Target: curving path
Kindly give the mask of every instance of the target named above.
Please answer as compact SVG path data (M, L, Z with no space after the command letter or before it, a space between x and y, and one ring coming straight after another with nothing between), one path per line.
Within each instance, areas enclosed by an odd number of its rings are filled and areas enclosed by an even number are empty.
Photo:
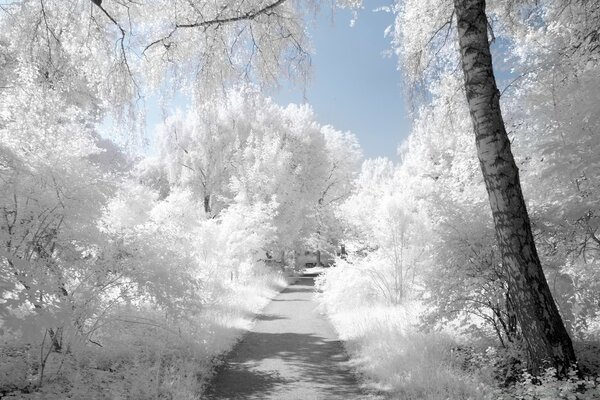
M254 327L233 350L228 356L224 365L216 376L207 394L207 398L213 400L229 399L326 400L342 399L347 400L373 398L360 391L355 378L347 367L347 357L330 323L316 310L317 305L313 298L314 294L314 281L312 277L304 277L279 294L263 311L258 317Z

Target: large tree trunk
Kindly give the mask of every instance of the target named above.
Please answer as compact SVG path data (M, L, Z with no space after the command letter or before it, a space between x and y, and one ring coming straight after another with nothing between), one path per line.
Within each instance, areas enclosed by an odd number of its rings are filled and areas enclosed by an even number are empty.
M501 250L503 263L508 279L511 297L528 353L529 369L534 373L547 366L554 366L562 376L576 360L572 345L548 286L536 249L520 184L518 170L513 157L510 144L501 113L499 101L500 95L495 82L487 32L487 20L485 12L485 0L454 0L466 94L476 137L477 150L491 206L497 239Z

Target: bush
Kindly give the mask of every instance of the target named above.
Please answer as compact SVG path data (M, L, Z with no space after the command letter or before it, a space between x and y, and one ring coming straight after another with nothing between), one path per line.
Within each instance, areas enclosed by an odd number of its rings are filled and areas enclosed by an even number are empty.
M580 378L575 370L570 371L568 379L562 380L558 380L555 368L548 368L543 375L535 377L523 370L522 381L518 383L510 394L510 397L503 397L504 399L535 400L556 400L560 399L569 400L585 400L600 399L600 378Z

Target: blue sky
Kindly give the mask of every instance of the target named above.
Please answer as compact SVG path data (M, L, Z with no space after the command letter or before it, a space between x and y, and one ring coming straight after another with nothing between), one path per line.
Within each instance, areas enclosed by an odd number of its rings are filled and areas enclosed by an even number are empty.
M382 12L372 12L373 8L390 3L379 0L371 0L368 8L361 11L354 26L350 28L351 12L338 10L332 15L331 9L321 10L314 25L309 28L315 52L312 58L313 77L307 87L284 88L271 96L280 104L285 105L290 102L303 103L305 94L306 100L313 108L320 123L333 125L338 130L349 130L357 136L367 158L382 156L397 160L396 149L409 133L410 123L407 114L407 106L401 84L401 75L397 68L397 60L395 56L384 57L384 53L390 50L389 38L384 38L384 29L393 23L393 14Z

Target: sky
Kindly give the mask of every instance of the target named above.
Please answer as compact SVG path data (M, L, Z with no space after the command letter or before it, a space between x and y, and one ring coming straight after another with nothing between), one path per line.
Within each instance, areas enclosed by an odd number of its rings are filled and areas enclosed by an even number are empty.
M352 132L357 136L366 158L371 158L384 156L397 161L397 147L408 135L410 126L405 98L401 84L401 74L397 69L397 57L383 55L391 49L390 39L384 37L385 28L393 23L394 14L383 12L372 12L373 8L390 4L379 0L371 0L369 8L360 11L353 27L349 26L353 15L348 11L336 10L333 15L330 9L322 10L318 16L315 24L309 28L315 53L312 57L312 79L305 89L300 84L294 88L284 88L271 95L278 104L286 105L290 102L301 103L305 100L312 106L321 124L329 124L339 130Z

